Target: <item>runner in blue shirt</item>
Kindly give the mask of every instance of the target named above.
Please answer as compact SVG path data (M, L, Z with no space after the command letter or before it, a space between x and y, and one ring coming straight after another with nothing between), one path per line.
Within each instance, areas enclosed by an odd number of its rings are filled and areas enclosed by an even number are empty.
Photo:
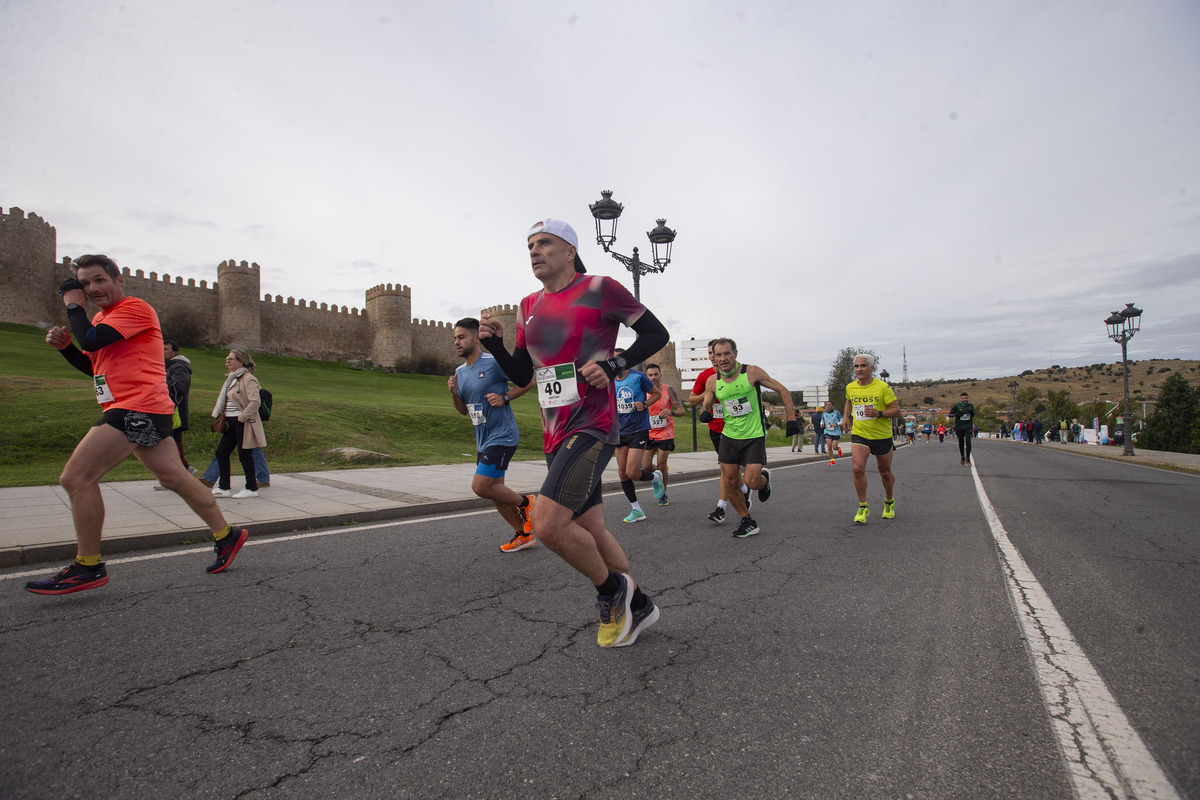
M448 387L456 409L471 420L475 433L477 449L477 465L471 488L477 496L492 501L500 514L512 527L514 532L511 540L500 547L503 552L516 552L537 543L529 516L535 498L531 495L519 495L505 485L504 478L507 467L519 444L518 428L509 403L529 390L529 386L510 389L508 380L491 354L481 351L478 338L479 322L476 318L464 318L455 324L454 339L456 353L465 360L448 380Z
M637 498L634 480L651 482L655 498L661 498L665 492L661 471L652 472L642 466L644 453L649 447L650 422L649 407L661 398L662 393L644 373L635 369L627 369L617 374L614 381L616 405L620 423L620 442L615 450L621 487L631 504L631 512L624 519L624 523L634 523L645 519L646 515ZM614 355L620 355L625 351L621 348L615 348Z

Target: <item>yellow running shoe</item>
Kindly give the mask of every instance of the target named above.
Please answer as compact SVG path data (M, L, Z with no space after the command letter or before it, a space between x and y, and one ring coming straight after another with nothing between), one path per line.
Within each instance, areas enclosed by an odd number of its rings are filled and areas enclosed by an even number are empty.
M854 518L854 522L860 524L864 524L869 514L869 509L867 503L861 503Z
M621 573L617 573L621 587L611 596L598 595L596 603L600 619L600 623L597 639L598 646L611 647L616 645L629 635L632 618L630 611L630 604L632 599L631 579Z
M895 516L895 501L893 497L892 499L885 499L885 504L881 516L884 519L893 519Z

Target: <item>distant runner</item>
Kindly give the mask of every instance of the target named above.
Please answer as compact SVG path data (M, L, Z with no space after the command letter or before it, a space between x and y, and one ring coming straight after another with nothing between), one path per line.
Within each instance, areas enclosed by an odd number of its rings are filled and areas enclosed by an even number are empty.
M885 500L882 518L891 520L895 515L895 500L893 494L895 479L891 467L895 446L891 436L891 424L888 419L900 416L899 402L890 386L883 381L873 377L875 359L869 354L857 354L852 362L856 380L847 385L845 413L843 428L852 432L853 481L860 505L853 521L859 524L865 523L868 515L866 464L871 455L875 456L879 473L885 490Z

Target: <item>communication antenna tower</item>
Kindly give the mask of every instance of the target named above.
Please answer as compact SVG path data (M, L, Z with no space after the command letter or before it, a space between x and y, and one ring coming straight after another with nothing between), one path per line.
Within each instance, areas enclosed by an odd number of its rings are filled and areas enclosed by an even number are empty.
M907 384L909 379L908 380L907 362L906 349L906 345L902 343L903 365L903 383Z

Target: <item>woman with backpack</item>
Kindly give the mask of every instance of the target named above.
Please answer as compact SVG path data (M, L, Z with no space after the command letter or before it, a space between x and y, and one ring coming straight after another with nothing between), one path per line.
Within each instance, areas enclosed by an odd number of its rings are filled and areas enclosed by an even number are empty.
M223 434L216 451L219 474L218 484L211 489L214 496L241 499L258 497L258 489L252 451L266 446L265 433L259 413L261 402L261 387L254 373L254 362L248 352L234 347L224 361L228 374L213 410L213 431ZM231 493L231 475L230 456L236 448L246 480L245 489L235 494Z

